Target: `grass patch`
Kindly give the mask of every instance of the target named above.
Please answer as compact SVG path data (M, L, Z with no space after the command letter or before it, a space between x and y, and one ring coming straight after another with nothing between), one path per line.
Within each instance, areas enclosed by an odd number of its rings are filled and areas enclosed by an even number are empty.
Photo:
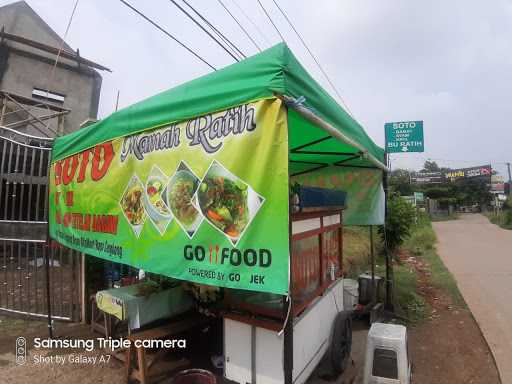
M357 278L358 275L370 269L370 246L369 229L368 227L354 226L343 226L343 266L348 278ZM374 231L374 240L378 237L376 229Z
M431 216L431 221L433 222L437 222L446 221L455 220L459 219L459 214L455 213L451 213L453 214L441 215L435 215Z
M499 226L504 229L512 230L512 210L508 210L510 211L501 211L500 213L496 214L493 212L489 212L485 213L485 215L490 221L492 223Z
M435 245L437 241L431 222L427 215L419 215L417 224L413 228L410 236L405 242L402 247L407 253L428 264L430 273L429 282L435 287L451 297L455 306L465 307L465 303L459 291L453 276L447 269L437 254ZM426 319L431 310L423 297L418 292L418 275L415 269L405 262L395 262L393 266L394 282L394 299L398 314L407 318L410 324L418 323ZM362 273L371 270L370 257L369 227L362 227L350 226L343 229L344 267L348 278L356 278ZM385 277L385 260L382 250L382 243L377 232L377 227L374 227L375 252L376 256L376 275Z
M418 277L415 270L404 263L394 263L393 268L393 272L394 290L393 295L395 312L400 316L408 319L408 324L414 324L419 322L426 318L428 306L423 297L418 294ZM385 258L380 255L376 269L376 274L380 276L385 276Z
M406 264L394 265L393 271L395 284L394 289L395 306L398 305L403 312L410 323L416 323L421 321L426 318L428 306L423 297L417 293L417 273Z
M428 264L430 272L430 282L435 287L450 295L455 305L464 306L466 305L459 291L455 280L453 276L445 266L436 251L435 244L437 241L436 236L428 216L424 215L420 215L417 224L412 232L411 237L405 242L404 247L410 254L415 256Z

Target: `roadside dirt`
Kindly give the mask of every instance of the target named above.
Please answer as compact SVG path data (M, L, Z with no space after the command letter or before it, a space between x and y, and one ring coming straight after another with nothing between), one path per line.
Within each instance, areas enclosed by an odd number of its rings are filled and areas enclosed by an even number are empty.
M430 313L427 320L420 324L409 329L409 343L410 353L413 359L413 376L415 384L442 384L467 383L478 384L499 384L500 380L496 365L490 350L474 318L469 310L455 305L451 297L430 284L428 265L415 257L403 257L402 261L415 269L418 275L418 292L430 306Z
M423 296L430 308L429 316L425 321L408 329L410 354L413 362L414 384L500 384L499 377L494 360L476 322L468 310L455 305L449 295L442 292L431 284L429 267L418 257L411 257L404 253L401 258L410 268L415 270L418 276L418 293ZM26 321L0 316L0 382L11 384L22 384L33 382L40 384L61 384L75 382L82 384L115 384L125 382L123 364L113 359L106 363L97 363L93 365L86 363L69 363L59 366L55 364L34 364L33 358L40 352L33 349L28 353L27 364L20 366L15 365L14 347L17 336L25 336L29 341L36 337L47 337L47 329L45 321ZM364 322L359 322L359 328L355 331L351 363L346 374L334 381L325 381L314 375L308 383L355 384L362 383L366 335ZM89 338L97 336L91 334L88 327L80 324L57 323L55 333L61 338ZM59 355L67 357L71 355L100 356L99 352L88 352L68 350L43 352L46 356Z

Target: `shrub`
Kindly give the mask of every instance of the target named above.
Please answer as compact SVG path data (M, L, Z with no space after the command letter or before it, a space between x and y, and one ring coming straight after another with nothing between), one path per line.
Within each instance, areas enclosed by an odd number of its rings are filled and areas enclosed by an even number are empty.
M387 213L385 231L383 227L379 227L379 232L384 241L384 234L387 241L388 248L391 252L395 252L411 234L411 229L414 224L416 216L415 208L408 202L395 194L388 199Z
M512 226L512 209L507 209L509 210L505 211L505 223L503 223L507 226Z
M510 195L509 195L507 199L504 203L504 204L503 208L506 210L512 210L512 194Z

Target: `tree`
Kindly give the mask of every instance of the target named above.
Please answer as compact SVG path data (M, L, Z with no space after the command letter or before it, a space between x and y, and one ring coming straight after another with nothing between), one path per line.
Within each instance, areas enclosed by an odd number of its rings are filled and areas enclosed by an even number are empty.
M451 170L450 169L450 168L443 167L439 167L439 166L435 161L431 161L427 160L428 161L425 161L423 168L420 172L439 172L444 173Z
M408 170L402 169L395 169L390 173L389 178L389 184L393 192L398 192L402 196L408 196L413 194L413 189L411 185L410 178L410 174Z
M456 185L452 183L444 183L442 184L436 184L424 187L424 192L425 196L431 199L435 199L439 204L440 208L444 209L448 209L449 206L458 204L460 199L460 195Z
M469 179L465 180L463 179L455 183L458 191L459 197L459 203L465 205L471 205L476 204L485 205L489 204L492 199L492 194L490 193L488 183L482 180L473 180Z
M441 170L437 163L435 161L431 161L427 160L428 161L425 161L423 168L421 171L422 172L440 172Z

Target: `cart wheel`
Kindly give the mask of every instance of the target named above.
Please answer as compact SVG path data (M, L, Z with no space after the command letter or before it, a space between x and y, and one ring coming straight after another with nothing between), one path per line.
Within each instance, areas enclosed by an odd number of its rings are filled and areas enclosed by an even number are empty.
M349 312L340 312L336 317L334 323L333 336L329 353L328 359L330 363L330 369L332 374L338 376L344 371L349 360L351 352L352 338L352 320Z

